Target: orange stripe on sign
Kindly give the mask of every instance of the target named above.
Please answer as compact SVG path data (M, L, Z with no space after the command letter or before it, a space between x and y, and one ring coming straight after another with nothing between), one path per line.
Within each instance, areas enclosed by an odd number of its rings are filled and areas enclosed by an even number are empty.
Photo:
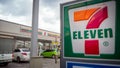
M100 8L93 8L91 9L83 10L79 11L75 11L74 14L74 19L75 23L77 21L85 20L88 20L93 13L99 9Z

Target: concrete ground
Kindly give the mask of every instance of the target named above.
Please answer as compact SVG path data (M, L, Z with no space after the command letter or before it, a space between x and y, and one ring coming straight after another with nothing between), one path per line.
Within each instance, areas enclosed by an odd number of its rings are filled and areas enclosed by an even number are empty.
M55 63L55 59L47 58L32 58L30 64L30 68L60 68L60 59L57 59L57 63Z
M43 59L46 61L43 61L43 63L42 68L60 68L60 60L58 59L56 64L54 59Z

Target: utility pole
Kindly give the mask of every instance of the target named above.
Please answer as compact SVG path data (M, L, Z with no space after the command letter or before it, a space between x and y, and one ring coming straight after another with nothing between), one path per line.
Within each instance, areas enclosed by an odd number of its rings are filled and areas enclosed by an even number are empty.
M38 24L39 10L39 0L33 0L33 8L32 12L33 10L32 15L32 32L31 45L31 50L30 48L31 52L31 57L37 57L38 55Z
M33 4L32 13L32 31L31 44L31 49L30 47L31 52L30 57L31 55L30 60L30 68L37 68L39 67L35 67L37 63L35 62L36 58L34 57L38 57L38 22L39 8L39 0L33 0ZM39 65L41 65L40 62Z

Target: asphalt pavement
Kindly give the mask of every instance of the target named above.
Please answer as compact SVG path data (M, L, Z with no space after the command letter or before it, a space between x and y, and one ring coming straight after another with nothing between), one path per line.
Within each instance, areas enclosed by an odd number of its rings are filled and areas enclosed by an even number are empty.
M0 65L0 68L29 68L29 62L23 62L19 63L15 62L11 62L13 63L10 63L6 66Z
M55 63L55 60L50 58L43 58L44 61L42 61L43 65L42 63L42 68L60 68L60 59L57 60L57 63ZM0 68L30 68L29 65L30 67L30 63L28 62L23 62L19 63L15 62L11 62L13 63L9 63L8 66L6 66L0 65ZM41 67L40 66L40 68L41 68Z

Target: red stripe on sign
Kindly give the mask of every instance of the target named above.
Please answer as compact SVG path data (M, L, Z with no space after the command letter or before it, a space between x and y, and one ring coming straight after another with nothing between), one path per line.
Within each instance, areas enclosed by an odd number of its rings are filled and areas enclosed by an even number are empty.
M99 55L99 41L97 40L85 40L85 54L88 55Z
M102 8L100 11L99 11L93 16L92 17L87 25L86 29L90 29L97 28L101 25L106 18L108 18L108 12L107 14L108 10L107 12L107 7Z

